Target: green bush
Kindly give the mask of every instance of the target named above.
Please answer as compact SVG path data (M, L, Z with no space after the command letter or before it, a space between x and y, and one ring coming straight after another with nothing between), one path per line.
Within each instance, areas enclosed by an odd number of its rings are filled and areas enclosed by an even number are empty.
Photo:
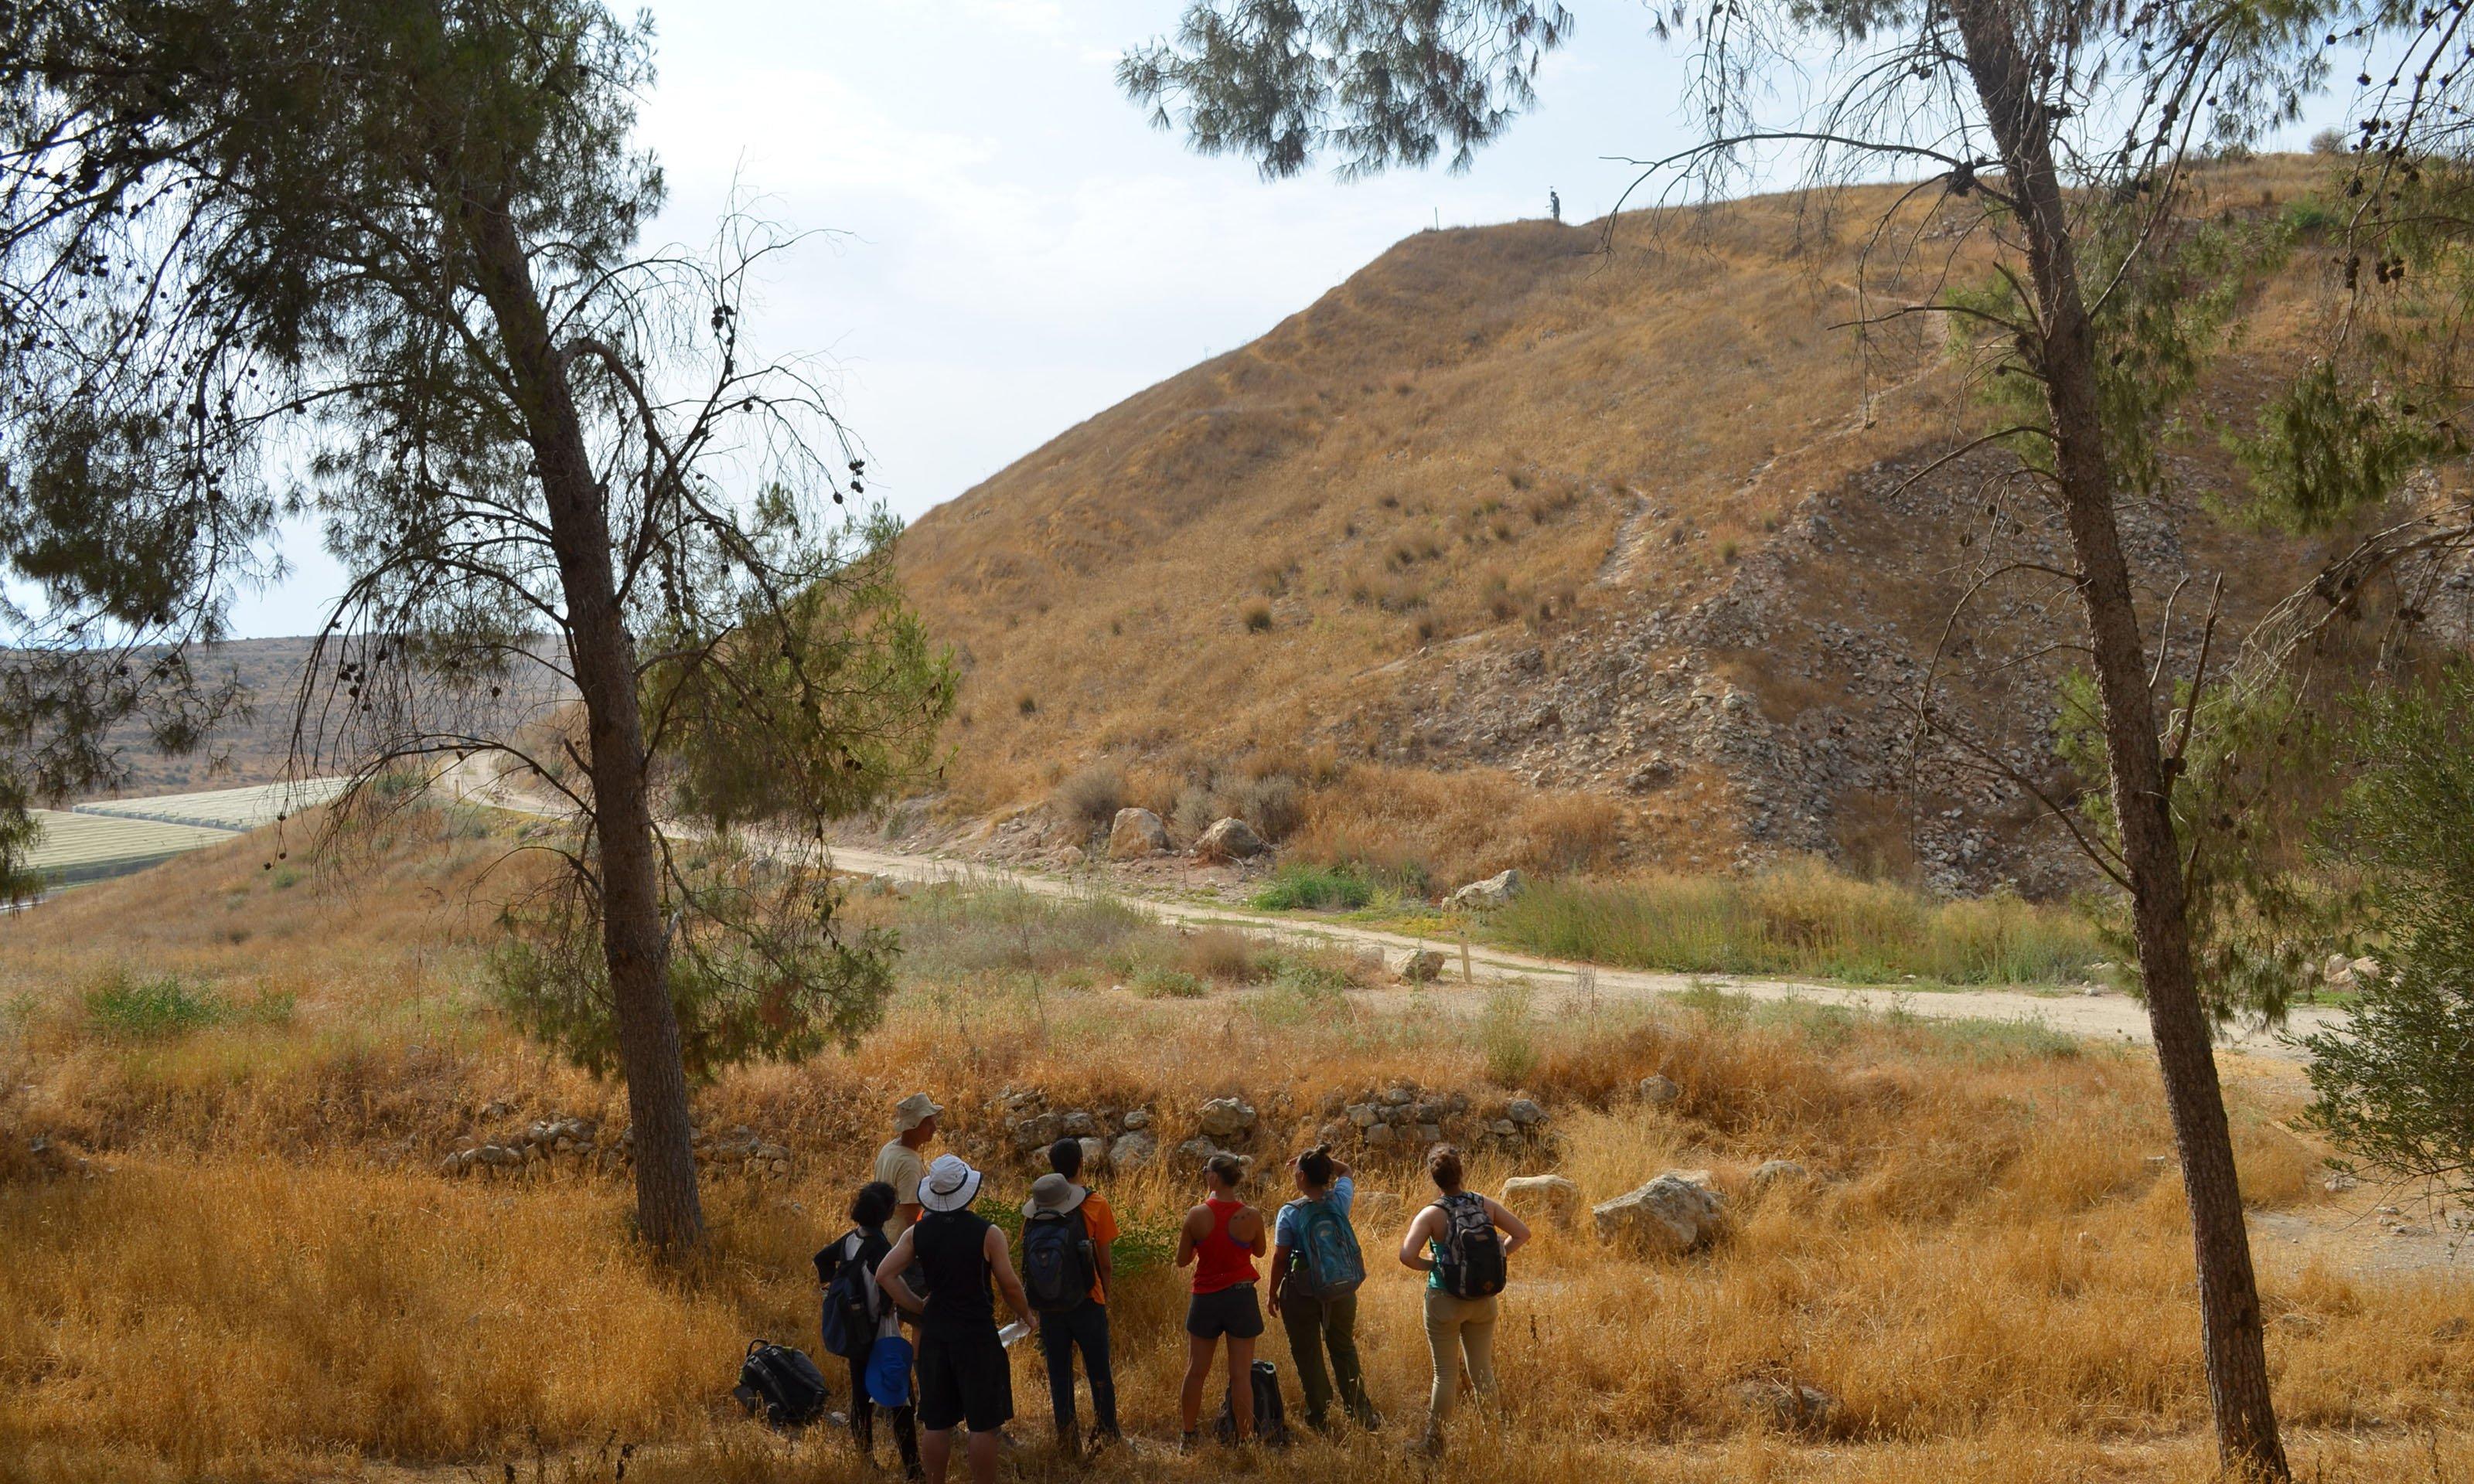
M1501 987L1491 993L1481 1017L1478 1038L1489 1078L1497 1086L1512 1090L1525 1087L1540 1057L1532 1032L1531 994L1525 985Z
M1356 910L1366 906L1374 898L1374 886L1349 866L1312 865L1295 862L1282 866L1268 884L1252 898L1251 905L1258 910L1273 911L1302 909L1324 910Z
M1195 974L1158 965L1143 965L1136 969L1129 985L1137 993L1153 998L1201 998L1208 992L1206 983Z
M297 1001L291 993L262 993L247 1002L234 1002L206 985L187 982L175 974L140 978L116 969L84 996L88 1025L99 1034L118 1040L168 1040L216 1026L234 1024L283 1024L292 1018Z
M1906 977L1954 984L2072 982L2088 978L2106 955L2095 925L2071 909L2033 904L2007 894L1979 898L1946 898L1885 883L1862 881L1807 862L1748 878L1663 876L1611 882L1550 881L1539 883L1493 915L1488 929L1509 944L1556 956L1626 967L1703 973L1804 974L1858 982L1892 982Z

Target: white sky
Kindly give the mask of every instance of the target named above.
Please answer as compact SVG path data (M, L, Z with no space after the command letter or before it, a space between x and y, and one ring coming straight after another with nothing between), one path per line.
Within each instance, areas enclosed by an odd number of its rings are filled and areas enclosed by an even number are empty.
M1459 177L1435 168L1342 185L1323 173L1267 186L1245 159L1195 157L1121 95L1112 71L1122 51L1175 27L1180 0L658 0L659 84L643 109L643 132L668 174L671 203L651 236L703 245L735 180L761 194L764 214L791 227L845 234L790 257L744 323L762 351L827 355L840 369L844 416L870 446L869 490L908 518L964 491L1076 422L1204 357L1257 337L1403 237L1424 227L1544 216L1549 187L1561 191L1566 220L1589 221L1609 210L1635 172L1601 156L1662 156L1690 137L1679 108L1682 51L1651 38L1641 0L1566 0L1580 27L1538 80L1541 106ZM235 605L235 632L250 637L313 632L341 579L309 527L287 533L292 577Z

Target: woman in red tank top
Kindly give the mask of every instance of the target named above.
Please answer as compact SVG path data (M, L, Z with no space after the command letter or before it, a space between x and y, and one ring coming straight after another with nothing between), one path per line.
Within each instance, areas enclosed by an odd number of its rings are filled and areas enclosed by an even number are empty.
M1204 1388L1220 1340L1225 1339L1232 1408L1239 1440L1250 1439L1254 1423L1250 1373L1255 1341L1264 1328L1256 1287L1258 1271L1255 1260L1266 1249L1266 1229L1261 1213L1236 1196L1245 1172L1236 1156L1215 1155L1205 1167L1205 1200L1189 1210L1181 1227L1176 1257L1177 1265L1195 1264L1188 1317L1189 1359L1181 1393L1181 1420L1187 1446L1195 1440Z

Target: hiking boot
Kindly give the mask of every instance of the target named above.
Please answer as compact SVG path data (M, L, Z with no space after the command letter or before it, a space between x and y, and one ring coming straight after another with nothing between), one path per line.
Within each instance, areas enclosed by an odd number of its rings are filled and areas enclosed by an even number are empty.
M1178 1453L1190 1455L1197 1450L1199 1444L1199 1432L1195 1430L1186 1430L1181 1435L1177 1448Z

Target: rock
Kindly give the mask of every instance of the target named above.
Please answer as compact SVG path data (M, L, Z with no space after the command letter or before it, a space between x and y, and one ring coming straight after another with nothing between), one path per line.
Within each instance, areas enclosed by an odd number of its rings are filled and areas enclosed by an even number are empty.
M1252 1163L1251 1157L1223 1148L1206 1137L1197 1137L1177 1145L1176 1156L1179 1164L1199 1168L1220 1155L1228 1154L1238 1159L1242 1164L1249 1166Z
M1149 1110L1139 1108L1127 1111L1120 1121L1120 1127L1127 1132L1134 1132L1143 1130L1149 1127L1152 1121L1152 1115Z
M1761 1163L1752 1174L1751 1186L1757 1192L1776 1184L1802 1182L1808 1178L1808 1170L1799 1162L1783 1159L1772 1159Z
M1429 1147L1443 1142L1443 1131L1438 1123L1421 1123L1415 1126L1417 1139L1419 1143Z
M1641 1080L1638 1086L1638 1093L1643 1102L1653 1107L1665 1107L1677 1102L1681 1096L1681 1087L1665 1075L1655 1073Z
M1393 1124L1378 1122L1366 1130L1365 1142L1370 1148L1386 1148L1395 1144L1398 1137Z
M1398 1221L1404 1213L1404 1201L1398 1194L1381 1191L1360 1191L1355 1198L1351 1212L1352 1226L1372 1227Z
M1129 807L1120 809L1114 817L1107 847L1107 856L1113 860L1135 859L1167 852L1171 847L1164 824L1155 813L1147 809Z
M1107 1148L1108 1164L1117 1171L1130 1171L1152 1164L1158 1157L1157 1141L1149 1134L1138 1130L1130 1130L1116 1138Z
M2357 986L2377 982L2382 976L2381 966L2375 958L2365 956L2354 959L2348 966L2350 982Z
M1819 1388L1799 1383L1764 1379L1743 1381L1734 1390L1737 1399L1749 1408L1767 1417L1774 1424L1784 1430L1807 1431L1824 1429L1837 1407L1835 1399Z
M1532 1099L1523 1097L1514 1099L1507 1107L1505 1115L1512 1123L1524 1128L1532 1127L1545 1123L1548 1119L1548 1113Z
M2321 964L2321 977L2326 984L2332 987L2345 987L2351 983L2350 961L2343 953L2331 953Z
M1593 1208L1595 1229L1602 1241L1637 1245L1656 1252L1682 1253L1696 1249L1710 1240L1723 1221L1723 1197L1709 1185L1706 1171L1662 1173L1640 1187Z
M1365 1103L1346 1105L1344 1111L1346 1118L1360 1130L1368 1129L1377 1121L1376 1111L1372 1105Z
M1516 1211L1542 1211L1559 1227L1570 1227L1576 1218L1580 1202L1578 1186L1567 1178L1556 1175L1514 1176L1505 1182L1498 1199L1503 1206Z
M1489 1126L1489 1132L1498 1137L1516 1139L1520 1133L1520 1127L1508 1118L1501 1118L1492 1121Z
M1192 852L1195 856L1208 860L1238 860L1250 859L1265 852L1269 848L1257 833L1242 820L1227 816L1216 822L1197 840Z
M1097 1137L1084 1137L1077 1140L1085 1169L1100 1167L1109 1157L1109 1146Z
M1491 877L1465 885L1452 893L1447 901L1448 907L1467 911L1492 910L1505 906L1520 894L1525 884L1517 869L1507 869Z
M521 1157L507 1147L497 1144L485 1144L473 1151L475 1162L495 1167L511 1167L521 1163Z
M1087 1111L1072 1111L1063 1114L1060 1137L1081 1138L1095 1136L1100 1130L1100 1120Z
M1056 1140L1063 1133L1064 1119L1055 1113L1043 1113L1014 1122L1011 1131L1016 1148L1028 1152L1043 1149Z
M1225 1139L1243 1137L1253 1129L1257 1120L1256 1109L1239 1098L1230 1097L1207 1100L1200 1110L1199 1122L1202 1134L1213 1139Z
M1404 1107L1412 1103L1416 1095L1415 1090L1407 1087L1395 1086L1385 1090L1380 1096L1379 1101L1388 1107Z
M1391 974L1401 981L1413 983L1432 982L1441 979L1446 959L1441 951L1430 948L1404 948L1395 950L1387 955L1386 966Z

